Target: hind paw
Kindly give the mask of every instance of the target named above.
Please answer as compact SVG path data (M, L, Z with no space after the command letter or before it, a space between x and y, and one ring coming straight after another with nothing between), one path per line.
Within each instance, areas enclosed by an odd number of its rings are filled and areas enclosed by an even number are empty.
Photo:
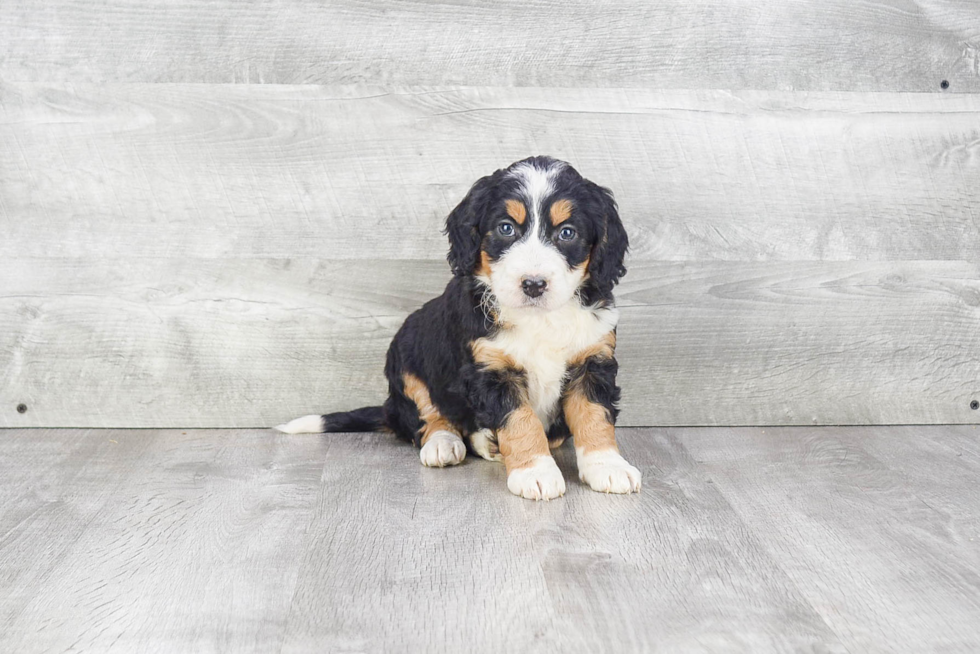
M469 435L469 443L473 450L481 457L490 461L503 461L496 440L491 429L481 429Z
M465 445L459 436L448 431L440 430L431 434L420 450L420 460L423 465L429 467L443 467L460 464L464 459L466 454Z

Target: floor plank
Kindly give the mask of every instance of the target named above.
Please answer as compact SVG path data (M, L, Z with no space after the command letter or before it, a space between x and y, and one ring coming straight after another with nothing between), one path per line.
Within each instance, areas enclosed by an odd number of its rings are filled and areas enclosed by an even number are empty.
M837 639L753 540L715 490L690 475L690 466L673 462L677 453L661 452L656 443L638 442L644 432L630 432L635 463L650 471L650 490L636 497L616 497L594 494L575 480L572 448L562 449L559 460L571 487L563 500L544 504L517 502L506 496L503 467L476 459L450 471L419 468L408 446L400 453L375 436L363 437L360 449L331 443L311 543L294 600L285 651L531 651L596 652L639 651L666 646L682 651L712 642L724 651L757 652L816 647L834 651ZM665 480L650 469L670 466Z
M293 603L284 651L517 651L553 651L556 635L554 610L548 602L545 580L534 552L532 541L539 513L562 509L558 503L546 505L506 501L502 467L480 460L449 469L423 469L412 447L369 434L331 441L308 548Z
M914 494L920 501L936 511L938 519L944 524L945 538L963 545L980 569L980 486L976 483L980 476L980 432L976 425L946 426L941 429L924 429L919 426L889 427L861 430L859 435L861 447L892 470L901 480L902 486Z
M765 547L839 636L861 652L924 651L976 651L980 641L980 534L975 517L980 505L973 487L980 468L965 473L961 460L937 444L946 438L948 428L826 428L815 429L757 428L670 431L688 450L749 527L764 537ZM868 452L866 438L872 451L894 448L883 460ZM952 479L961 496L946 492ZM972 516L957 521L956 512Z
M12 625L39 589L58 582L56 568L77 548L79 539L107 502L131 480L133 465L154 442L153 434L144 434L137 438L125 437L122 432L79 430L0 430L0 588L0 644L7 626Z
M624 455L644 472L643 492L637 497L618 497L594 493L576 480L573 448L563 447L559 461L573 487L549 524L539 526L535 544L560 620L560 652L842 652L845 647L741 520L717 489L701 475L697 465L677 441L666 438L661 430L620 430L620 441Z
M446 470L424 469L412 447L380 434L293 436L245 430L158 431L0 430L0 650L21 652L100 651L576 652L971 652L980 647L980 535L976 531L980 499L973 487L980 465L977 431L971 426L960 427L620 429L623 451L644 473L644 492L626 497L595 494L576 480L572 448L557 451L569 488L564 498L548 503L531 503L507 494L502 466L475 459Z
M85 469L111 481L125 463L128 470L102 508L83 525L84 530L13 619L0 626L0 650L12 652L67 651L273 651L279 645L323 463L323 442L317 439L286 439L267 431L174 431L161 433L130 431L122 432L90 432L88 439L117 441L120 448L145 447L141 457L128 461L110 451ZM82 497L86 491L69 480L64 485ZM9 527L0 522L0 533Z

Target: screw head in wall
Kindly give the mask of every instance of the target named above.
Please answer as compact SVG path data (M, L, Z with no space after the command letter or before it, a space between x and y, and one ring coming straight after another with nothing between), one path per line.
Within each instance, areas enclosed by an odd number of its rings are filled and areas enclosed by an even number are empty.
M974 400L970 403L970 407L972 410L976 410L980 409L980 401L976 400Z
M16 409L18 413L23 414L27 412L28 408L26 404L21 403L17 405Z
M949 88L949 84L948 80L942 80L940 85L941 89L945 90Z

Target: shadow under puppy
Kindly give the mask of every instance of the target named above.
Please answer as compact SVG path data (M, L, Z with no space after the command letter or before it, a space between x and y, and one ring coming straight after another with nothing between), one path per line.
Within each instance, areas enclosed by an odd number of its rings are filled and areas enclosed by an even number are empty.
M586 179L566 163L545 156L524 159L477 181L447 219L446 230L450 243L448 260L455 275L442 294L409 316L390 344L385 369L390 393L383 407L365 407L354 411L302 417L276 428L287 433L390 430L416 444L423 465L440 467L463 462L468 446L485 459L505 462L509 491L529 499L553 499L565 493L565 481L549 451L571 435L574 441L580 478L597 492L626 493L640 491L641 473L619 454L614 432L619 396L615 352L617 316L612 289L626 271L622 264L629 242L610 191Z

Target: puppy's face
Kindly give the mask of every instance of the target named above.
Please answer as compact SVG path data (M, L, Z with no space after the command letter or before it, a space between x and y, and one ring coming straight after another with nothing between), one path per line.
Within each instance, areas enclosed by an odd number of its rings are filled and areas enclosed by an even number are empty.
M596 240L596 226L575 202L568 180L560 184L564 166L556 162L543 169L527 163L510 167L486 221L482 226L481 261L476 272L477 278L489 286L500 305L511 308L533 307L548 310L556 309L571 300L587 275L590 251Z
M597 297L589 300L608 299L611 289L623 272L622 261L628 244L610 192L582 178L570 165L550 158L536 157L516 163L478 181L448 219L447 228L451 244L449 258L457 274L471 274L488 287L501 307L554 310L569 302L585 287L591 287Z

